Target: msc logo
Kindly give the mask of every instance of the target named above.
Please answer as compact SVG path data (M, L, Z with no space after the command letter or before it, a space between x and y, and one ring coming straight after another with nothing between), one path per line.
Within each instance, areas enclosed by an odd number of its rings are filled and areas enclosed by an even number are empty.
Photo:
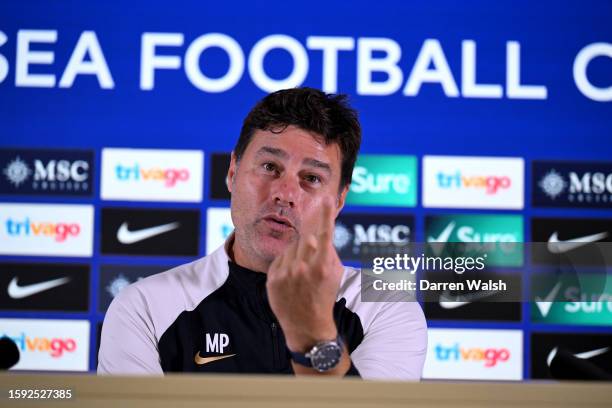
M545 194L546 194L553 200L567 189L569 194L593 194L597 195L605 193L612 193L612 173L606 175L600 172L594 173L587 172L583 174L579 175L575 172L569 172L569 184L565 178L553 169L544 176L538 184Z
M510 351L506 348L486 348L463 348L457 343L450 347L445 347L439 343L435 347L435 356L438 361L448 362L449 361L463 361L482 362L485 368L495 367L500 362L507 362L510 358Z
M533 199L534 205L559 206L611 207L612 203L612 163L586 163L564 162L534 162L533 169L533 183L538 187L533 189Z
M211 333L205 333L206 345L206 353L216 353L223 354L224 350L229 344L229 336L224 333L213 333L211 337Z
M350 242L357 246L368 242L372 243L376 242L391 243L405 243L410 241L410 228L406 225L391 225L383 224L379 225L375 224L366 225L362 224L354 224L352 233L347 227L338 222L335 229L335 237L334 242L340 249Z
M413 228L413 217L405 215L385 215L363 214L342 214L336 223L334 233L334 244L340 256L343 260L359 259L363 255L372 250L393 252L398 250L398 245L409 243L411 240ZM390 245L376 245L376 248L368 249L366 244L370 243L385 244Z
M91 191L91 169L94 155L90 152L41 150L27 150L0 150L0 164L4 177L0 183L0 193L78 195L89 195Z

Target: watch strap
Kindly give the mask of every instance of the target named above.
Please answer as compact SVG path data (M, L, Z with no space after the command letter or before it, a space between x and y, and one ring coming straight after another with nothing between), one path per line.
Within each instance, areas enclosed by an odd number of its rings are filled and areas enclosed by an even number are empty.
M312 351L316 345L307 353L295 352L286 347L291 356L291 358L294 362L303 366L312 368L313 366L311 360L310 355ZM341 350L344 348L344 343L340 334L339 333L335 340ZM325 340L316 344L325 343Z

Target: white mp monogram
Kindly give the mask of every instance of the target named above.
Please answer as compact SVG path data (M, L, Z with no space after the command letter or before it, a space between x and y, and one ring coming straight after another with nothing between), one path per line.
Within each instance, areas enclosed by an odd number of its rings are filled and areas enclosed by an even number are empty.
M229 336L224 333L213 333L211 336L211 333L206 333L206 353L218 353L223 354L224 350L229 344Z

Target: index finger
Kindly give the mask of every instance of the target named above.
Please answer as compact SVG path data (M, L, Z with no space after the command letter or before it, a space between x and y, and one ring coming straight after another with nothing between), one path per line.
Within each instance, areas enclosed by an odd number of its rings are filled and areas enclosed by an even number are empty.
M321 216L319 220L319 224L317 230L319 242L323 244L330 244L333 242L333 238L335 226L335 212L333 204L333 200L331 198L327 198L322 202L322 207Z

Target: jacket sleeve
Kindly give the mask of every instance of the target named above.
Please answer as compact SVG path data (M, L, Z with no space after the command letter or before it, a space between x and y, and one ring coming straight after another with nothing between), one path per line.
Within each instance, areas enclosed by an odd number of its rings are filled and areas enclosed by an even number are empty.
M98 358L97 374L110 374L120 375L131 374L154 375L163 375L152 319L147 311L146 302L144 298L137 288L132 285L122 290L109 307L103 323Z
M352 361L363 379L396 380L409 380L418 381L421 377L427 349L427 327L423 312L418 302L413 301L379 302L381 306L371 323L365 332L363 340L350 356Z

